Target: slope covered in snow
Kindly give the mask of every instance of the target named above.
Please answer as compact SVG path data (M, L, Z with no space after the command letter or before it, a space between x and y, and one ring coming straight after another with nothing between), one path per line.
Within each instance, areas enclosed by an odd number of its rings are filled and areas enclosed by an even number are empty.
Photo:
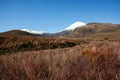
M24 31L35 34L42 34L46 32L42 31L30 30L25 28L20 30Z
M77 22L74 23L68 27L63 30L62 32L66 33L68 33L69 30L70 31L76 29L78 27L80 27L86 25L86 23L77 21ZM40 31L32 30L25 28L20 30L24 31L35 34L51 34L53 33L48 33L44 31ZM57 35L59 33L58 31ZM60 33L61 33L61 32L60 31ZM56 33L55 32L55 34L56 34ZM63 34L64 33L62 33L62 34ZM67 31L67 32L66 32L66 31Z
M68 27L63 30L73 30L78 27L80 27L86 25L86 23L77 21L77 22L74 23Z

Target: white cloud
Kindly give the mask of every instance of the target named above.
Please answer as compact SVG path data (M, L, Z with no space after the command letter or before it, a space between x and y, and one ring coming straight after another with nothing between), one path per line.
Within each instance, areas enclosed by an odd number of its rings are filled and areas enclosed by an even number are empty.
M42 31L30 30L26 28L20 30L25 31L31 33L38 34L42 34L46 32Z

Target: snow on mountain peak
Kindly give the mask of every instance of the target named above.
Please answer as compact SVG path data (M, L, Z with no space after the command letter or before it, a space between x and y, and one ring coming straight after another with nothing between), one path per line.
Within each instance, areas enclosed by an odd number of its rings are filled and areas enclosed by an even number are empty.
M42 31L30 30L26 28L20 30L24 31L35 34L42 34L46 32Z
M77 21L77 22L74 23L68 27L63 30L73 30L78 27L80 27L86 25L86 23Z

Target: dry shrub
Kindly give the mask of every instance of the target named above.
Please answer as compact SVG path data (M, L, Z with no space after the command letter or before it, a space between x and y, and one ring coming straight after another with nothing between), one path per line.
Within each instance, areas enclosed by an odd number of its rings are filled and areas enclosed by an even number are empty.
M24 52L18 52L17 54L3 55L0 56L0 80L120 80L120 60L119 58L120 54L118 50L120 50L120 48L119 43L116 44L112 42L107 42L105 43L101 43L101 46L98 46L98 43L92 43L84 45L78 46L72 48L58 49L45 50Z
M41 50L50 49L61 48L72 47L76 45L78 45L84 42L85 41L80 39L76 39L64 38L66 39L62 38L52 38L48 37L50 38L38 37L22 36L19 36L15 37L0 37L0 55L3 54L11 53L15 52L24 51L34 51Z

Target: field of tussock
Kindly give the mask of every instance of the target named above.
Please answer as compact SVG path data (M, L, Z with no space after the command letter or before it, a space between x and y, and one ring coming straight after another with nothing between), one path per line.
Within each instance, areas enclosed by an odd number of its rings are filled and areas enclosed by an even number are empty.
M0 58L0 80L120 80L120 43L118 42L103 42L105 43L99 42L90 42L92 43L81 45L75 46L75 47L60 49L61 48L46 50L34 51L18 52L15 54L1 55Z
M23 36L19 36L15 37L0 37L0 55L3 54L16 52L23 51L35 51L39 50L52 49L59 48L72 47L76 45L78 45L85 42L86 41L79 39L61 38L57 38L53 37L55 38L51 37L53 38L49 37L50 38L39 37Z

